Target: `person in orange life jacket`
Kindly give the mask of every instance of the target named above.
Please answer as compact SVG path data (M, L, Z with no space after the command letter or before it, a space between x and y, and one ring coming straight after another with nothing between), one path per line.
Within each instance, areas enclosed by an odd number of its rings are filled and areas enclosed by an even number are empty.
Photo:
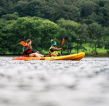
M56 43L52 38L51 40L51 46L49 52L50 50L50 55L53 56L61 55L62 54L57 51L64 50L62 48L58 48L56 47Z
M29 38L26 42L27 44L27 46L24 46L24 53L26 56L33 57L45 57L42 55L38 53L40 52L34 52L32 49L32 45L31 47L32 42Z

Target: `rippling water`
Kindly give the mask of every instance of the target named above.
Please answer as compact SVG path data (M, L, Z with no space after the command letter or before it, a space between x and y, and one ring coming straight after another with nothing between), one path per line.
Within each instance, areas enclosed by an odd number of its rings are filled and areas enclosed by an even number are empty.
M109 106L109 58L85 58L80 61L28 61L18 61L12 60L12 57L0 57L0 106Z

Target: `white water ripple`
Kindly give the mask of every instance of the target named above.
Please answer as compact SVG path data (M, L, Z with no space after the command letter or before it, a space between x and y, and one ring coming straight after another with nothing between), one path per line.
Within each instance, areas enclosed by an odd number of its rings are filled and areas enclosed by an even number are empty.
M80 61L46 61L42 60L38 61L32 60L34 61L24 61L20 60L18 61L12 60L12 57L0 57L0 106L74 106L108 106L109 104L109 58L85 58Z

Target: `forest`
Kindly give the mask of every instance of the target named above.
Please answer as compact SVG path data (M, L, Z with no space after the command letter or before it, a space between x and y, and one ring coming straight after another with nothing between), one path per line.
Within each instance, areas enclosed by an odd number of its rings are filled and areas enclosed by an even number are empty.
M51 45L50 39L54 39L57 43L57 47L61 47L62 45L62 38L65 38L65 43L63 47L63 53L67 53L68 54L72 53L76 53L84 51L86 53L109 53L109 45L108 41L109 37L109 0L0 0L0 50L1 50L0 54L21 54L23 50L23 48L21 44L20 46L20 41L26 41L27 39L31 39L32 41L33 48L42 53L46 53L46 55L49 51L49 48Z

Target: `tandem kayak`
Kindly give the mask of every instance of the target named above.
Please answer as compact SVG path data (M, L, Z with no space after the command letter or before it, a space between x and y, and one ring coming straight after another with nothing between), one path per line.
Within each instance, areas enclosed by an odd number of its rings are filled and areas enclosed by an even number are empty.
M84 52L80 52L82 53L68 55L63 56L51 57L16 57L12 59L14 60L78 60L78 61L82 59L85 55L85 53Z

